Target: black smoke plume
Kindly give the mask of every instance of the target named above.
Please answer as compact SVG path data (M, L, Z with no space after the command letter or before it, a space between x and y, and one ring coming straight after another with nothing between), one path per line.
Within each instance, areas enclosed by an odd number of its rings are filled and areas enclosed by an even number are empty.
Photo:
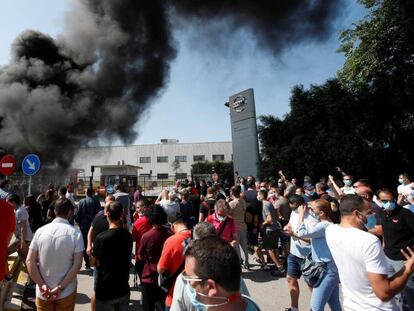
M126 0L78 0L67 17L65 34L55 39L47 35L31 30L25 31L13 42L11 63L0 69L0 149L20 156L28 152L38 153L44 161L68 167L77 149L101 138L111 139L119 138L126 144L133 142L137 135L133 127L168 81L170 62L175 58L176 52L172 32L173 26L182 25L182 20L214 37L231 36L232 31L245 28L252 32L258 45L276 54L292 44L307 40L323 39L332 31L331 25L339 12L341 0L320 0L228 1L214 0L202 1L184 0L174 1L152 0L148 1ZM209 21L219 21L227 27L221 33L209 32Z

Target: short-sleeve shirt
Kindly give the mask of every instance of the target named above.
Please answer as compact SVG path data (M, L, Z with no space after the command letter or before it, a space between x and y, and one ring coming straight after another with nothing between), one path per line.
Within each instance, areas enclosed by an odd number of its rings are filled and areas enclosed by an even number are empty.
M413 192L413 190L411 186L411 182L410 184L404 185L402 184L397 187L397 193L400 195L402 195L408 192L409 193ZM409 203L405 195L403 197L403 201L402 205L408 204Z
M178 202L167 200L161 200L159 203L159 204L164 210L168 217L175 217L180 211L180 207Z
M185 258L183 252L188 242L191 237L191 230L186 230L181 232L176 233L165 241L160 259L158 265L161 268L167 271L168 275L175 273L180 267L183 263ZM172 302L174 286L171 286L168 292L166 299L166 305L171 306Z
M385 254L391 259L396 260L405 260L405 259L400 250L404 249L408 246L414 247L414 214L408 209L404 208L398 205L393 211L389 213L385 211L382 214L382 219L381 221L383 229L384 234L383 236L385 245L384 250Z
M99 212L95 217L92 223L93 230L95 234L95 237L102 232L103 232L109 229L109 224L106 216L103 212Z
M133 239L136 243L135 247L136 255L136 260L138 260L138 251L140 247L141 240L143 235L151 229L152 227L147 216L142 216L135 221L132 230L132 235Z
M26 235L25 240L27 241L31 241L33 237L33 235L30 226L29 219L29 215L25 207L21 206L16 210L16 225L17 223L16 230L16 236L18 240L22 240L21 232L22 234L22 225L26 226Z
M290 242L290 253L295 256L300 258L304 258L310 253L311 249L310 244L302 240L295 237L291 237ZM291 227L295 232L298 227L299 223L299 214L297 210L296 208L296 210L292 210L289 221L289 223ZM310 214L306 212L304 218L304 222L307 227L311 222L309 215Z
M130 233L123 228L113 228L105 231L99 234L94 241L93 250L93 255L98 259L99 265L97 270L98 272L96 287L96 298L102 300L112 300L126 295L130 292L129 281L130 255L132 251L132 237Z
M247 226L245 220L246 208L247 210L246 202L242 199L236 199L229 202L229 205L232 213L232 217L234 220L236 224L238 230L247 230Z
M262 216L264 221L269 215L273 223L267 225L265 229L268 231L273 231L280 230L281 228L280 224L278 223L275 210L273 204L268 201L263 201Z
M6 274L6 263L8 243L7 239L15 230L16 225L14 209L12 205L4 200L0 200L0 259L0 281L2 281Z
M359 310L372 311L376 310L391 311L397 310L394 301L383 302L376 296L368 279L368 273L382 274L386 276L388 272L388 264L379 239L370 233L354 228L345 228L338 225L331 225L326 228L326 240L338 270L342 286L342 290L344 299L343 304L345 310Z
M163 227L159 228L153 228L147 232L142 236L141 243L139 248L138 253L140 257L144 262L144 266L142 276L141 278L143 283L150 284L157 284L158 278L157 265L161 255L163 247L165 241L170 235L167 230Z
M80 230L71 225L68 220L59 217L54 219L51 223L39 228L36 232L30 245L30 249L38 252L38 264L40 273L44 281L48 284L50 288L54 288L59 285L73 265L74 261L74 255L84 250L84 243ZM60 295L61 298L65 298L74 292L77 286L77 278L74 278L71 283L67 285ZM40 292L38 284L36 287L36 296L44 301L45 299Z

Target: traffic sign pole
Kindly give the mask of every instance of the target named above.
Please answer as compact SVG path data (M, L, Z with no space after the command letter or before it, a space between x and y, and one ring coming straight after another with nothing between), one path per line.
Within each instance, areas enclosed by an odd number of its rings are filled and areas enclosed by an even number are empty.
M32 181L32 177L30 174L29 178L28 193L29 197L31 194L31 187Z
M33 175L37 174L40 169L41 165L39 157L35 154L29 154L27 155L26 155L22 162L22 169L24 174L29 176L28 194L31 195L32 177Z

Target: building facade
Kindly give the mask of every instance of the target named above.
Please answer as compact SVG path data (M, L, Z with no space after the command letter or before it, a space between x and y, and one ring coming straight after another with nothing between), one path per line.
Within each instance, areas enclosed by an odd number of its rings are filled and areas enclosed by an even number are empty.
M231 142L182 143L177 140L172 140L162 139L160 144L117 146L105 146L81 148L78 152L73 161L72 166L81 169L85 170L85 176L91 176L91 166L125 164L142 167L138 172L138 176L152 176L158 179L168 179L168 176L178 175L181 180L191 176L191 165L198 162L209 161L232 161L233 155ZM95 170L94 175L94 179L99 179L100 175L100 170Z

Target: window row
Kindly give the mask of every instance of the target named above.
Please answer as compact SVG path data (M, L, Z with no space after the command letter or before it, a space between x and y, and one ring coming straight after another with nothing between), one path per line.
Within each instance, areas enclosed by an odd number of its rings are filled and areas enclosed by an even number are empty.
M213 154L212 157L212 161L224 161L225 159L225 155L223 154ZM206 161L206 156L204 155L194 155L193 158L193 162L199 162ZM169 157L167 156L157 156L156 162L159 163L168 163L169 161ZM175 156L174 161L176 161L180 163L187 162L187 156L183 155L181 156ZM139 157L139 163L151 163L151 157Z

